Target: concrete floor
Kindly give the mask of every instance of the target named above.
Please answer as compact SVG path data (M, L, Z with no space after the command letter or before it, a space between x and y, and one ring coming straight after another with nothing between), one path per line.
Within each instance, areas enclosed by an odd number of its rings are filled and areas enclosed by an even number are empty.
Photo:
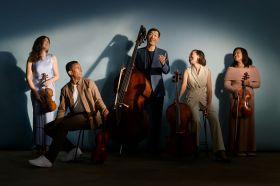
M82 158L76 162L65 163L58 161L55 162L54 167L50 168L36 168L29 165L27 160L36 157L31 151L2 151L0 153L0 160L1 164L0 173L0 186L13 185L35 185L39 186L46 185L76 185L78 186L91 185L95 186L104 185L108 186L113 185L132 186L136 185L153 186L172 185L170 186L191 185L247 185L253 186L258 185L280 185L280 152L259 152L256 158L242 157L231 157L231 163L220 163L208 158L204 153L196 161L189 157L177 159L171 159L166 157L156 158L151 158L146 155L131 155L122 156L110 154L109 159L102 165L97 165L92 163L89 158L90 153L84 153Z

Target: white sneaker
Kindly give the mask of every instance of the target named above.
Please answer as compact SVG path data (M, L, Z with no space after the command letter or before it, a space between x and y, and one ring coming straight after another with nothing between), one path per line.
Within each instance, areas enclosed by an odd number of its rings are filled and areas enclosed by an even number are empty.
M82 154L82 152L80 148L79 147L75 148L77 147L74 148L64 155L64 153L62 157L61 156L61 161L67 162L68 161L75 160L75 154L77 149L76 159L77 158L79 158Z
M42 155L37 158L32 160L28 160L28 161L31 165L39 167L43 167L47 168L52 167L52 163L43 155Z

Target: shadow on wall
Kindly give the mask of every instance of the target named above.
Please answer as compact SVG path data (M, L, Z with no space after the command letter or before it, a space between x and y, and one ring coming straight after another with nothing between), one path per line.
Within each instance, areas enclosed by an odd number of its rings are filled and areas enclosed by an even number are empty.
M221 73L219 73L216 80L215 89L215 94L219 101L219 112L218 114L220 123L221 123L222 132L224 140L224 142L227 148L228 142L228 126L230 110L230 102L229 95L228 91L224 88L224 78L228 67L233 63L233 59L232 54L226 54L224 58L224 68Z
M89 68L85 74L85 78L89 78L89 77L92 72L93 74L95 69L104 58L108 58L108 62L105 75L105 79L97 80L96 83L99 88L101 87L103 88L99 89L103 99L104 99L105 104L109 107L110 107L114 100L114 94L115 94L113 90L114 84L114 80L117 76L121 68L122 67L126 66L128 62L129 62L131 57L128 54L133 45L133 42L129 40L128 39L125 35L116 34L108 44L106 48L104 49L95 62L93 62L93 65Z
M108 58L108 62L104 79L100 79L94 82L96 83L104 102L110 110L113 105L115 94L113 89L114 85L114 81L118 74L121 68L127 65L131 58L128 54L133 45L132 41L128 40L127 36L116 34L104 49L97 59L89 69L85 71L84 78L90 78L91 73L94 73L96 67L101 63L104 58ZM91 148L94 135L92 132L88 131L85 134L85 145L84 143L85 148ZM70 134L74 136L78 136L76 132L76 134Z
M14 56L10 52L2 51L0 53L0 78L2 79L0 97L0 104L1 102L0 111L0 116L1 120L0 125L0 148L5 149L23 149L30 148L32 144L32 131L28 115L27 108L27 97L25 93L28 89L27 84L25 80L25 73L17 66L17 62Z

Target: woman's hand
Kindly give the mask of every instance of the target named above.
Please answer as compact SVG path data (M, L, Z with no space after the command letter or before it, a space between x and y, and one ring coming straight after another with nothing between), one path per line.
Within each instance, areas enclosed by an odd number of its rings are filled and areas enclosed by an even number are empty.
M248 79L244 81L245 86L250 87L250 81Z
M208 112L209 105L204 106L202 105L200 109L200 110L204 112L203 113L207 118Z
M43 83L43 86L48 87L49 83L50 85L51 83L50 79L46 81Z
M239 94L239 90L237 89L235 89L233 93L233 95L235 99L238 98Z
M106 120L109 114L109 110L107 109L103 112L103 116L104 120Z

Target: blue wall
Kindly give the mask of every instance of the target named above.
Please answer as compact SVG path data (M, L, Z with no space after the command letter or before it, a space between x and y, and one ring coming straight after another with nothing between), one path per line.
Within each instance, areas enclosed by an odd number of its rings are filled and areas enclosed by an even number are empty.
M30 99L30 93L25 84L25 70L26 60L35 39L41 35L48 35L51 40L50 52L57 55L61 79L55 84L58 91L69 80L64 69L65 64L71 60L77 60L81 62L85 75L96 81L104 99L107 105L111 105L113 100L112 81L122 65L126 64L131 55L134 42L141 23L148 28L155 26L162 32L161 40L158 46L168 50L172 72L178 67L183 68L189 65L187 59L189 52L195 48L201 49L206 53L207 64L212 71L212 77L214 94L213 103L219 113L225 140L227 136L227 125L225 121L227 105L226 94L223 89L223 82L224 70L232 62L231 54L233 49L238 46L246 47L255 65L259 68L262 78L261 88L256 90L256 124L257 146L258 150L280 150L280 138L278 138L280 115L279 97L280 91L277 75L280 68L279 40L280 27L278 9L280 2L268 0L261 4L251 0L219 1L202 1L188 0L169 3L152 1L117 1L97 2L82 0L72 3L66 0L41 2L33 0L19 1L11 0L1 4L0 19L0 76L2 80L0 96L1 101L0 110L0 148L29 148L32 140L32 107ZM172 74L164 76L167 89L164 110L174 99L174 86L171 82ZM168 125L165 120L163 127L163 139L168 133Z

